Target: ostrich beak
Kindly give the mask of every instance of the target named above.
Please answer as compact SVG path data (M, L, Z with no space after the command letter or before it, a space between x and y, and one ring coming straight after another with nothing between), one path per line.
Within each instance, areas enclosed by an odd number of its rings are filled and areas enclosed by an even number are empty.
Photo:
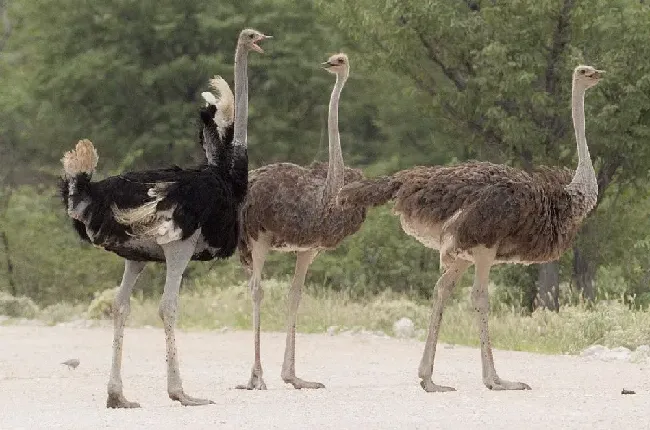
M257 43L264 40L268 39L273 38L273 36L267 35L259 35L252 44L252 49L259 53L264 53L264 51Z
M596 70L592 73L592 77L597 78L595 79L600 79L605 73L605 71L603 70Z

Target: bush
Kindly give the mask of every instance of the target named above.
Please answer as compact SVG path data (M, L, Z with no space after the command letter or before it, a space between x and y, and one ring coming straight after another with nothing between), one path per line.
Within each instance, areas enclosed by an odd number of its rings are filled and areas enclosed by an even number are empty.
M62 302L48 306L42 309L39 313L38 319L43 320L47 325L52 325L82 318L87 306L79 304L74 305L67 302Z
M398 218L392 212L392 208L387 206L371 210L360 230L352 236L347 238L336 250L321 252L309 269L307 282L329 290L345 291L355 298L369 297L387 290L430 298L439 273L439 258L437 252L425 247L402 231ZM295 259L294 254L271 253L265 268L265 277L282 279L293 274Z
M111 289L119 282L123 271L123 260L114 254L81 242L75 233L53 188L24 186L13 191L6 213L0 213L0 227L7 236L13 269L12 280L8 279L6 249L0 245L0 290L9 290L16 296L27 296L42 308L61 302L86 304L96 297L96 293ZM437 251L425 247L404 233L390 206L370 210L366 220L358 232L345 240L336 250L323 252L315 259L308 273L307 283L323 291L342 291L357 300L370 299L385 291L402 293L411 297L431 299L439 273L439 257ZM625 297L626 302L640 309L650 305L648 282L650 271L647 257L650 240L637 240L626 255L608 265L601 265L597 273L597 299ZM520 311L530 312L536 292L537 266L503 265L495 267L491 273L491 281L497 285L492 302ZM226 288L244 281L246 276L236 255L226 261L191 262L184 275L182 290L200 292L202 288ZM136 285L136 290L146 298L158 298L163 291L165 265L152 263L147 265ZM294 274L295 254L271 252L264 271L264 278L286 279ZM561 258L561 281L570 287L572 259L570 251ZM574 290L562 288L561 305L576 303ZM473 269L469 269L453 296L457 299L463 286L471 285ZM192 282L209 274L214 284ZM105 314L111 310L98 310L99 315Z
M15 297L5 292L0 292L0 315L5 315L10 317L25 318L33 318L37 316L39 309L37 305L28 297Z
M111 318L112 314L114 300L119 288L120 287L114 287L116 288L106 289L100 293L96 293L87 310L87 314L88 318L97 319L104 319Z

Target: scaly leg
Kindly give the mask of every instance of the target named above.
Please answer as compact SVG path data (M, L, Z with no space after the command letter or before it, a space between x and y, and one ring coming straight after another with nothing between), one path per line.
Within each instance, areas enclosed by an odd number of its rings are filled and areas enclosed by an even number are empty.
M281 375L284 382L292 384L297 389L307 388L316 389L325 387L322 383L306 381L296 377L295 372L295 341L297 313L301 297L302 288L304 284L307 271L311 263L319 251L314 250L297 252L297 258L294 276L288 296L287 334L284 358Z
M425 391L430 392L437 392L454 391L454 388L435 384L432 381L433 366L434 362L437 342L445 304L459 279L471 263L464 260L456 259L447 264L445 270L436 283L436 287L437 299L434 300L429 329L422 358L419 366L418 375L421 380L420 384Z
M121 373L124 327L127 318L130 312L130 297L134 286L139 275L145 267L146 263L137 261L125 260L125 268L121 284L118 292L114 300L113 307L114 336L112 354L112 365L108 385L108 391L107 408L136 408L140 407L139 403L127 401L123 394L123 389Z
M185 241L177 241L161 245L165 254L166 264L166 279L164 290L159 309L159 313L163 322L166 339L166 352L168 392L170 399L179 401L183 406L194 406L215 403L210 400L191 397L184 393L179 368L179 364L174 331L177 315L179 292L183 274L193 254L200 231L200 229Z
M251 371L251 375L248 383L244 385L237 385L236 389L261 390L266 390L267 388L263 379L263 373L261 364L260 341L260 333L261 329L260 316L260 309L262 300L264 295L261 283L261 277L264 264L269 248L269 247L263 240L251 242L252 266L252 275L249 284L252 299L253 307L254 345L254 363Z
M481 348L482 374L484 384L491 390L527 390L531 389L529 385L521 382L513 382L504 380L499 377L496 372L494 362L488 327L489 300L488 289L490 268L494 260L494 250L482 248L474 252L475 262L475 276L474 283L471 295L478 322Z

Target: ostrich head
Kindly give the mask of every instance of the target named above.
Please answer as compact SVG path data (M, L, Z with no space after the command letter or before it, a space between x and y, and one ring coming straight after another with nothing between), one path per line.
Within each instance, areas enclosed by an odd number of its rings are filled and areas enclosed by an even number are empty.
M580 65L576 67L574 71L573 78L575 83L581 85L586 88L590 88L594 86L599 82L603 75L605 71L598 70L591 66Z
M339 54L332 55L326 62L322 63L323 67L330 72L346 78L349 73L349 63L347 55L343 53L337 53Z
M238 41L238 45L243 47L248 50L253 50L260 53L264 52L262 48L256 44L266 39L272 38L272 36L266 35L254 29L243 29L240 34Z

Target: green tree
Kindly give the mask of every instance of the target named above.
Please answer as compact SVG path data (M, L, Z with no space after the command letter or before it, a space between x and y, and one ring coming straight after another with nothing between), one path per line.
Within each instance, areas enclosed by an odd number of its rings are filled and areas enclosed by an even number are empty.
M607 196L612 185L628 186L646 177L650 126L650 72L647 40L650 35L650 5L630 0L557 0L496 2L479 0L452 2L445 1L336 0L318 2L321 9L355 40L369 62L385 65L402 77L410 79L414 87L430 97L419 106L424 114L433 118L436 128L462 145L468 158L488 159L528 168L536 164L575 166L575 151L569 107L571 69L580 63L589 63L608 70L607 80L588 96L587 117L590 147L597 169L600 203ZM587 297L594 298L593 279L600 261L595 250L605 244L591 227L607 210L599 210L589 220L576 245L575 278Z
M14 0L9 4L13 31L10 38L0 38L6 51L0 56L0 97L2 185L9 185L0 195L0 233L0 248L4 274L13 266L18 292L27 293L44 302L53 299L58 291L66 291L73 297L86 297L92 289L92 266L101 265L106 269L101 279L120 280L114 258L107 253L89 252L96 264L70 267L70 254L53 250L73 246L72 253L89 250L78 244L60 203L49 200L60 168L59 159L79 138L92 138L100 154L98 178L126 170L175 164L190 165L204 158L197 144L196 125L199 93L207 88L207 79L219 73L231 82L236 34L249 25L274 35L276 39L265 44L266 54L251 57L250 146L251 167L274 161L309 162L327 157L326 115L333 78L319 67L322 60L345 46L342 36L317 20L317 12L310 3L296 3L286 0L241 1L127 0L35 0ZM366 95L373 83L354 76L348 84L341 117L346 158L372 160L379 155L369 154L367 142L379 136L372 113L377 109ZM40 190L22 188L18 195L11 193L18 185L46 183ZM42 270L30 271L31 256L41 256ZM67 276L48 278L49 271ZM190 273L202 270L194 264ZM66 289L66 281L77 287Z
M559 264L560 280L578 284L588 298L625 292L641 305L648 289L647 177L649 101L648 58L649 6L635 1L542 0L538 2L446 1L335 0L318 4L280 0L182 0L0 0L0 287L49 303L63 297L86 300L94 290L114 285L120 279L120 258L80 245L53 190L62 153L84 136L93 139L100 153L98 178L126 170L197 162L204 157L196 142L196 112L209 78L218 73L232 83L233 53L237 32L249 25L276 36L265 45L266 54L250 58L251 93L249 131L251 167L282 160L304 164L327 158L327 106L333 80L318 64L338 50L350 54L353 72L342 96L340 118L346 164L363 167L370 176L422 164L441 164L474 157L527 167L533 164L574 165L575 150L569 114L569 72L580 61L607 69L607 79L588 95L587 105L588 137L598 172L602 199L576 243L575 252L564 255ZM437 272L436 254L405 236L387 208L372 211L362 229L334 252L323 253L313 264L309 281L335 288L348 288L361 295L387 288L429 295ZM500 267L497 282L509 285L505 295L533 304L539 276L534 268ZM229 278L239 273L236 258L228 263L192 264L189 276L216 269ZM294 268L291 255L273 255L266 274L282 277ZM142 284L149 295L158 290L160 271L152 264ZM511 292L514 285L530 285L521 295ZM598 288L591 288L596 273Z
M316 22L316 10L308 3L296 4L287 0L243 1L198 0L190 3L181 0L139 1L36 0L16 2L14 8L19 24L13 46L30 57L32 95L38 102L38 119L33 128L33 137L48 154L52 165L78 138L89 137L95 141L103 161L99 169L123 168L124 154L131 154L133 167L185 164L202 159L202 154L196 143L196 112L200 92L206 89L208 78L219 73L231 82L235 41L238 33L244 26L252 26L275 35L276 39L265 44L267 54L251 58L250 154L253 166L278 160L311 161L328 148L322 126L325 120L331 77L319 70L319 64L341 44L342 37ZM355 109L345 107L348 129L357 134L351 141L363 149L363 141L374 137L366 106L359 99L360 91L350 85L348 105L355 104Z

